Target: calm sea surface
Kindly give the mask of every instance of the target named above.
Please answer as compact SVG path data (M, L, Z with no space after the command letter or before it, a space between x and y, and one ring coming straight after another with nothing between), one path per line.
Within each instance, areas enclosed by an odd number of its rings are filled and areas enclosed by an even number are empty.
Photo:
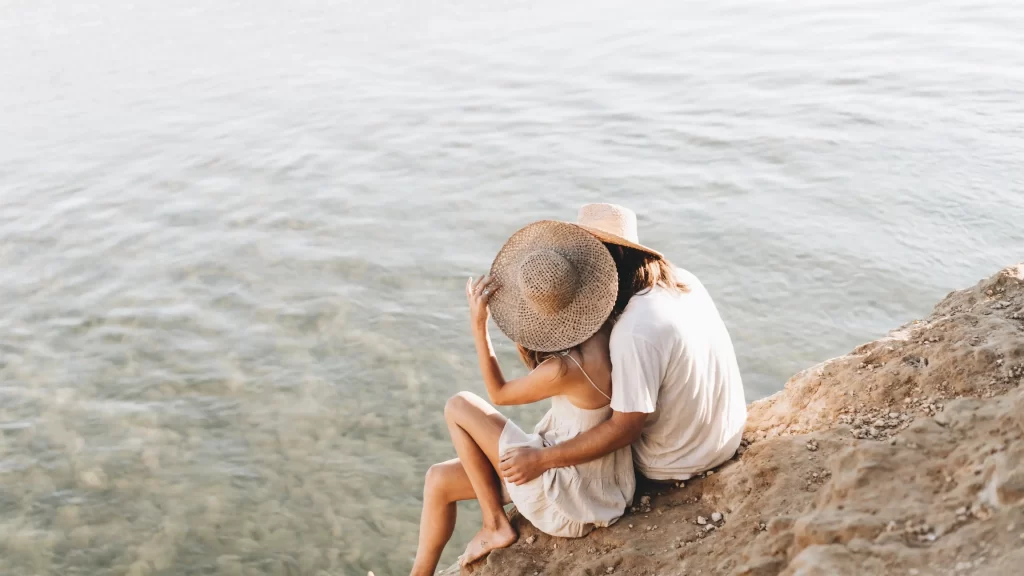
M327 575L402 574L414 554L423 474L430 463L453 456L440 411L447 396L464 389L480 391L462 290L466 275L483 272L507 235L536 218L572 219L580 203L615 200L640 213L641 238L702 278L714 295L735 339L750 401L777 391L791 374L927 313L943 295L1024 258L1024 3L1013 1L728 2L308 0L254 1L0 0L0 573L7 575ZM478 524L467 505L445 560L452 561ZM533 406L509 412L529 427L546 407ZM510 343L498 344L509 371L518 372Z

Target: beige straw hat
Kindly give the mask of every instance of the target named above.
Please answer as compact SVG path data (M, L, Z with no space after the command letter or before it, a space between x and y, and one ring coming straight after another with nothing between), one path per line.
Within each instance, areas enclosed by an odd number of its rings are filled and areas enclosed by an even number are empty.
M639 243L637 231L637 218L635 213L627 208L618 205L605 203L595 203L582 206L579 211L576 225L586 230L603 242L629 247L658 257L663 258L661 253Z
M522 228L507 241L494 260L490 273L498 287L489 300L489 308L496 324L510 339L529 349L541 352L553 352L571 348L583 342L596 333L609 317L617 297L618 281L615 263L606 247L592 235L572 224L555 221L539 221Z

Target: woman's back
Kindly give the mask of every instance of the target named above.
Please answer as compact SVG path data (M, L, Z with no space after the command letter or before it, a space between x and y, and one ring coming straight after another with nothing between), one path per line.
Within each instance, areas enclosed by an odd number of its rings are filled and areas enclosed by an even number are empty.
M536 526L548 534L570 537L584 536L591 528L612 525L631 503L636 488L630 447L626 446L603 457L575 466L548 470L540 477L521 485L506 482L506 486L521 512ZM570 381L554 383L566 392L551 398L551 407L535 428L534 434L526 434L509 420L499 439L499 452L521 446L546 447L562 443L606 421L613 414L610 405L611 369L607 346L607 332L601 331L574 351L558 355L557 361L563 362L561 377Z
M462 391L445 405L445 419L460 459L437 465L438 474L428 474L415 572L426 576L433 573L442 548L454 528L453 487L465 495L467 480L480 503L483 525L459 562L470 563L515 541L516 533L502 510L501 497L493 472L497 471L517 509L539 529L554 536L581 537L596 526L607 526L617 521L631 501L636 486L628 447L583 465L549 469L540 475L513 470L514 460L549 444L564 442L610 419L611 367L608 346L610 330L601 330L608 322L618 294L617 268L609 249L590 232L565 222L541 221L521 229L506 242L492 264L490 274L465 284L472 331L483 382L492 405L523 405L551 398L552 406L535 434L527 434L477 395ZM517 344L523 361L532 370L523 377L507 380L501 371L487 327L490 317ZM449 474L451 482L430 480L440 474Z
M573 406L586 410L598 409L609 406L611 393L611 366L609 348L610 326L600 330L590 338L571 351L564 352L549 361L562 363L560 379L564 381L551 383L563 391L562 395L570 401Z
M561 377L570 381L553 383L566 392L551 398L551 407L535 428L535 433L543 437L546 445L560 444L608 420L613 412L610 406L611 368L608 345L610 330L603 329L574 350L560 353L556 359L563 363ZM579 465L580 472L585 469L588 477L600 477L617 473L606 465L614 459L609 456Z

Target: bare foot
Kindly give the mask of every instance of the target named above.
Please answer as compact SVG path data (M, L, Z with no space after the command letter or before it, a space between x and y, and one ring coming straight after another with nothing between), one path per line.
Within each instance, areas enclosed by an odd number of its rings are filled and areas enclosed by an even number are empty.
M459 557L459 566L466 566L482 558L494 550L510 546L517 540L518 535L513 527L507 521L496 529L482 528L468 545L463 555Z

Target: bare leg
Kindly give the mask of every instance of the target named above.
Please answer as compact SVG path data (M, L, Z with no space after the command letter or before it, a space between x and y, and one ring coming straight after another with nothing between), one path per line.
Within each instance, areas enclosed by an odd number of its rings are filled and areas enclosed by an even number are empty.
M517 536L504 511L500 478L497 473L499 460L498 451L498 441L507 419L481 398L472 393L462 392L451 398L445 406L445 416L453 443L480 505L483 525L480 531L469 544L464 555L460 559L460 563L466 565L476 561L495 549L506 547L515 542Z
M433 576L444 547L451 538L456 522L456 501L475 499L475 495L468 476L459 460L454 459L432 466L427 472L424 486L423 503L417 552L411 574L413 576Z

